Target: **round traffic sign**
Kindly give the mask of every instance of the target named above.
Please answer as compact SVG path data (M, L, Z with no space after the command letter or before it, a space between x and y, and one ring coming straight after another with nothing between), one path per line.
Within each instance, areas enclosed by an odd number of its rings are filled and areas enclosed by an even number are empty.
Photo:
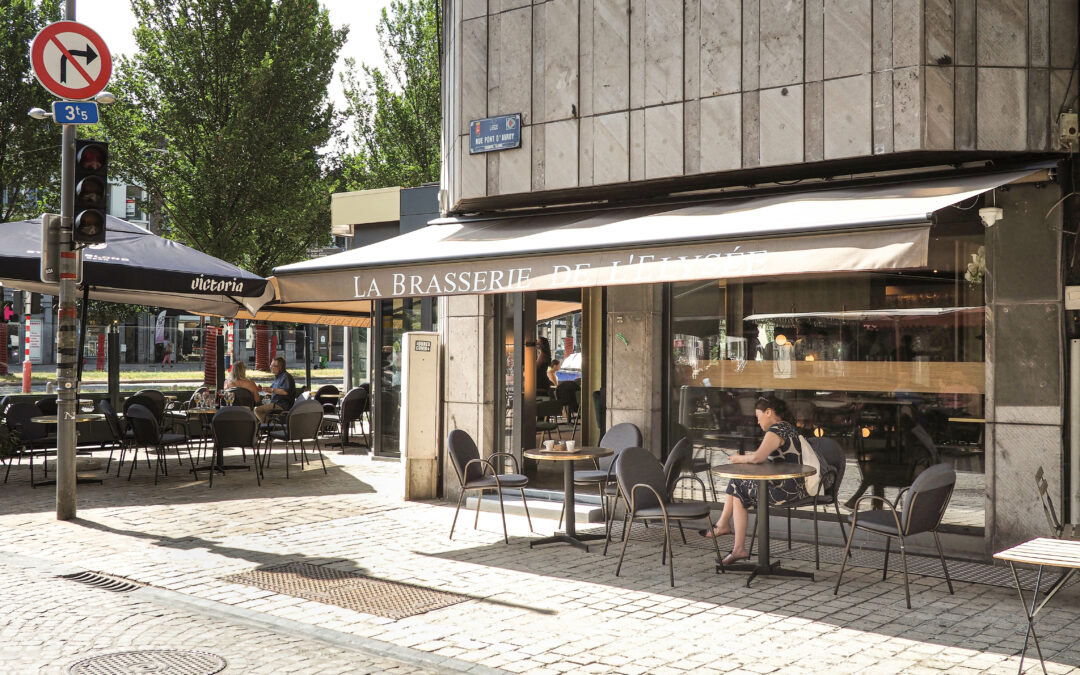
M33 71L40 84L50 92L59 97L76 100L89 99L104 89L111 76L112 66L110 52L101 37L88 26L74 21L60 21L48 25L35 36L30 48L30 59Z

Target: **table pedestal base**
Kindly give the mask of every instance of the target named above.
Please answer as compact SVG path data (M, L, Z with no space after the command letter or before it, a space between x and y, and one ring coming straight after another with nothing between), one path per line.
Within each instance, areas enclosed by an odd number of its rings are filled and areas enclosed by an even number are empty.
M568 543L587 552L589 551L589 545L585 541L601 540L605 538L605 535L597 534L569 534L564 532L558 533L552 536L530 541L530 548L539 545L543 545L555 543Z
M85 484L94 483L103 484L103 478L93 475L88 474L78 475L77 473L76 484ZM32 487L35 488L41 486L52 486L56 485L56 479L45 479L47 480L36 481L32 483Z
M808 578L812 581L815 579L813 573L787 569L782 568L779 560L771 563L768 567L763 567L757 563L753 563L739 562L728 565L716 564L716 571L718 574L722 570L726 572L730 571L739 572L751 572L745 585L749 587L754 578L758 576L792 577L797 578Z

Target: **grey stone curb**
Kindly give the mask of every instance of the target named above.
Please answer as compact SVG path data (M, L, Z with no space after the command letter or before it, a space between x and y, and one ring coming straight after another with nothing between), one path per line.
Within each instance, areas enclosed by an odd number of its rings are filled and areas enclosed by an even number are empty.
M176 609L182 609L208 617L323 643L334 647L358 651L368 655L394 660L402 663L444 672L457 672L481 675L505 675L510 672L438 655L373 639L315 626L152 586L146 586L127 594L131 597ZM13 566L58 576L90 571L67 563L20 555L0 550L3 562Z

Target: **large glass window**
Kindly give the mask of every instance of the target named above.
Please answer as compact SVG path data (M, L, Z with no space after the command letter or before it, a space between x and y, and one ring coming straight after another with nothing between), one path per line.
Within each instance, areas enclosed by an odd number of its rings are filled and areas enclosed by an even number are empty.
M927 268L921 270L793 277L770 280L734 279L679 283L669 286L669 444L686 434L694 441L698 455L719 462L715 454L754 450L763 432L755 424L754 405L758 395L775 395L786 403L789 417L806 436L829 437L845 448L849 461L840 496L851 504L863 493L884 494L891 499L924 468L940 462L952 463L959 473L957 486L945 522L974 531L984 526L984 280L982 227L975 223L933 227ZM723 500L723 485L717 483L717 497Z

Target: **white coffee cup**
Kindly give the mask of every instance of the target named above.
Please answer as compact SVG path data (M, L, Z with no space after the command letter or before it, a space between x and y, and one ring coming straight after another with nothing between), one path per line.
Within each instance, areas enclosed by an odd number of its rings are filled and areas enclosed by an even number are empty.
M576 441L572 440L565 441L566 451L569 452L574 452L576 445Z
M549 452L553 449L554 441L550 439L543 441L543 446L544 450Z

